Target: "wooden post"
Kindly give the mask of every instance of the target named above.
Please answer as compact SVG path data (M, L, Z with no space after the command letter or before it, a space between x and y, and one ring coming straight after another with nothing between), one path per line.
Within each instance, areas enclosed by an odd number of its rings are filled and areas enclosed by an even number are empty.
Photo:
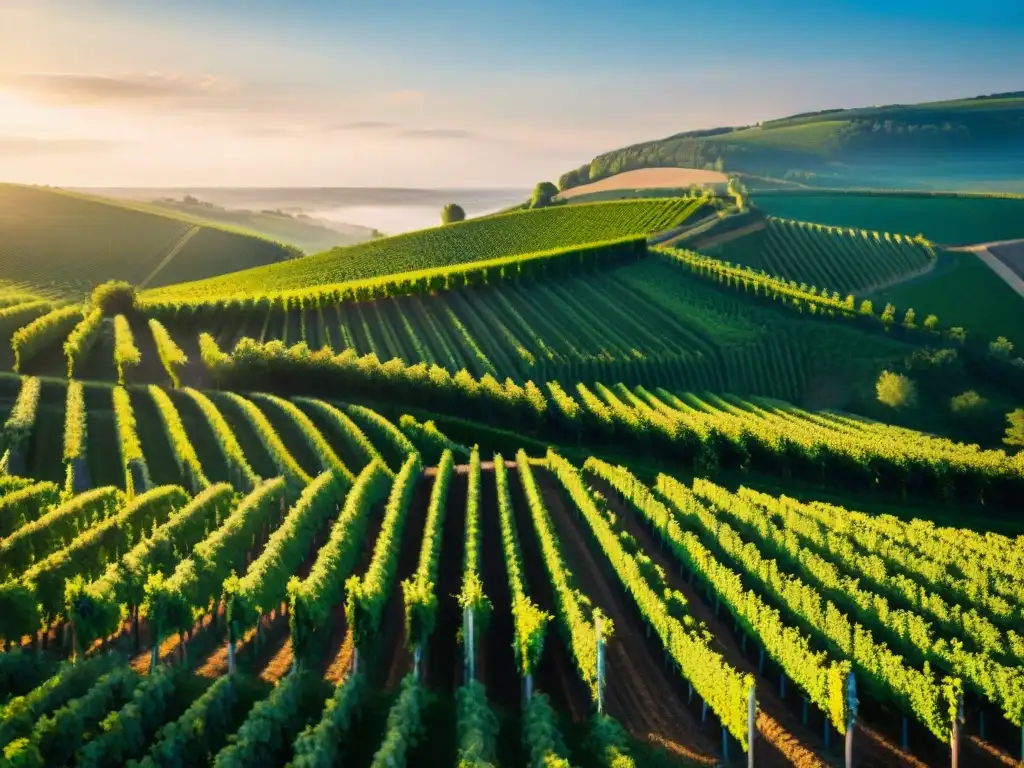
M756 711L757 707L756 698L756 690L755 685L751 685L749 690L748 697L748 768L754 768L754 746L756 738Z
M853 741L858 700L856 694L856 688L855 677L852 671L848 674L847 681L847 704L848 714L846 726L845 743L845 768L853 768Z
M235 671L235 643L233 638L229 637L228 642L228 673L231 674ZM229 628L229 630L229 636L231 633Z
M708 709L708 704L705 698L702 703L702 713L701 720L702 726L706 721Z
M729 759L728 750L728 732L724 724L721 727L722 745L722 749L723 759L727 764Z
M959 768L959 757L961 734L961 725L963 718L963 709L964 705L962 692L958 697L956 711L953 717L953 721L951 725L951 768Z

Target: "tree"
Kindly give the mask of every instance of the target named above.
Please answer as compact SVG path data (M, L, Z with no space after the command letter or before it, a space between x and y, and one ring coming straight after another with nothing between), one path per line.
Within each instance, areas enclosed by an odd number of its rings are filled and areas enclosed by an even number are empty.
M992 356L1004 360L1009 360L1015 345L1006 338L1001 336L989 344L989 351Z
M867 316L873 316L873 303L869 300L865 299L861 304L860 309L860 313Z
M530 204L530 208L540 208L545 207L551 204L554 198L558 193L558 189L550 182L545 181L537 184L531 197Z
M913 329L917 327L915 322L916 316L914 311L912 308L907 310L904 319L903 323L904 327L908 329Z
M441 216L442 224L446 225L451 223L464 221L466 217L462 207L455 203L447 203L442 209Z
M91 297L91 302L94 307L100 308L104 316L111 317L120 314L129 314L134 311L136 304L136 294L135 287L126 281L109 281L94 288Z
M950 339L962 345L966 340L967 335L965 329L958 326L954 326L948 330L948 335Z
M950 405L951 411L958 416L970 416L987 405L987 400L979 395L975 390L968 390L950 399Z
M924 329L931 331L935 331L938 326L938 317L934 314L928 314L923 323Z
M1006 415L1009 426L1008 425L1003 442L1009 446L1018 447L1024 447L1024 408L1019 408Z
M887 371L882 372L876 384L876 392L879 401L893 408L913 407L917 401L917 395L916 386L913 381L903 375Z
M895 320L896 308L891 303L887 303L882 313L881 318L882 321L887 327L892 325Z

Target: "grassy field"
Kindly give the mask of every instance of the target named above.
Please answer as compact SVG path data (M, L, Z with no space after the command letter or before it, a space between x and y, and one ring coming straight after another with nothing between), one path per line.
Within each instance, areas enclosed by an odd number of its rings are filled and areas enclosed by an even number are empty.
M926 314L935 313L944 326L962 326L968 333L987 343L1001 335L1011 340L1018 350L1024 349L1024 300L974 254L965 252L942 252L935 272L879 292L874 298L879 302L888 301L901 308L914 308L919 318Z
M844 227L922 235L935 243L946 245L964 245L1020 238L1024 238L1024 198L1004 197L923 195L907 194L801 193L755 194L753 202L757 207L772 216Z
M290 258L293 253L264 239L197 226L181 219L161 216L81 195L37 188L0 185L0 276L53 298L83 298L99 283L113 278L156 286L183 280L198 279Z
M895 281L926 268L933 263L935 256L931 249L905 236L859 230L826 228L820 225L770 218L766 227L733 240L699 249L704 253L729 262L739 264L822 289L837 291L844 297L849 293L859 295L877 286Z
M697 211L700 201L683 199L652 199L639 201L610 202L581 206L561 206L488 217L378 240L330 251L287 264L273 265L235 275L205 280L199 283L178 285L149 293L154 298L179 294L212 296L250 291L283 290L343 282L384 275L473 262L634 235L642 235L671 228Z

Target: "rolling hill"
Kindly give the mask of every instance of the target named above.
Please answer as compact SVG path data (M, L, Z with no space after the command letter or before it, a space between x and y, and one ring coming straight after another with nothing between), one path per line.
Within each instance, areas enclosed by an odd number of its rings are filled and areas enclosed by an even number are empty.
M53 298L82 299L98 284L114 278L149 288L184 280L205 278L228 272L294 258L297 251L263 238L199 224L185 218L160 215L104 199L46 188L0 185L0 273L4 278Z
M175 297L219 297L245 294L254 290L265 291L297 290L383 276L463 264L633 236L641 236L673 228L700 210L703 203L698 199L651 199L639 201L607 202L576 206L560 206L487 217L372 241L358 245L329 251L286 264L276 264L240 273L146 292L147 300L161 300Z
M589 163L562 176L559 188L570 188L633 169L663 166L718 170L791 181L810 186L1013 190L1024 193L1024 91L943 102L828 110L766 121L758 125L690 131L600 154Z

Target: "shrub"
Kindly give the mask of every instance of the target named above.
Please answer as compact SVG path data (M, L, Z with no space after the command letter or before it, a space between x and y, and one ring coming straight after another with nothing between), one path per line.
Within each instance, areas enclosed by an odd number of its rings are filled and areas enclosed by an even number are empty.
M877 399L884 404L894 408L913 407L917 401L916 385L908 377L888 371L883 371L876 384Z
M134 286L124 281L109 281L96 287L92 293L91 300L92 306L100 308L104 316L109 317L133 312L136 307L136 292Z

